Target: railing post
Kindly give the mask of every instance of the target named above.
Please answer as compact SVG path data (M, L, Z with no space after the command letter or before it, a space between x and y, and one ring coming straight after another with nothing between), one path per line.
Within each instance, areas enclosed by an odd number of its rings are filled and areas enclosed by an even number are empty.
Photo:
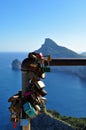
M27 75L27 71L22 71L22 93L23 95L25 91L27 86L28 86L28 80ZM22 126L22 130L30 130L30 118L28 118L29 123L28 126Z

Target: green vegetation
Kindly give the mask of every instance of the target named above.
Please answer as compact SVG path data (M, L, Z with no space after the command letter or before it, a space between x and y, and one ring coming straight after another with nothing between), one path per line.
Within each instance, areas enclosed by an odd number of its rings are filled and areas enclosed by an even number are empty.
M47 110L47 113L54 118L62 120L68 123L74 128L76 129L74 130L86 130L86 118L81 118L69 117L60 115L60 113L59 113L55 110Z

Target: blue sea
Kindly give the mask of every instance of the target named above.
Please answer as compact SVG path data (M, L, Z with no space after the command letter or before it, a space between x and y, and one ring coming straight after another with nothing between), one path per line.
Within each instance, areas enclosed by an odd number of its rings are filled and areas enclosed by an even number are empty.
M60 72L55 73L51 71L50 73L46 73L46 78L43 80L41 80L45 83L46 87L45 88L48 93L46 97L47 98L47 102L46 107L49 109L57 110L61 115L79 117L86 117L86 80L80 79L78 76L71 74ZM6 52L8 53L0 53L0 113L1 111L0 118L0 124L1 130L11 130L13 129L12 124L9 120L10 120L10 113L8 109L8 108L10 105L10 103L8 103L8 98L17 93L22 88L22 84L21 82L22 76L21 71L16 71L12 70L12 68L11 64L14 59L18 59L22 62L25 58L27 58L28 53L10 53ZM18 128L19 130L19 127Z

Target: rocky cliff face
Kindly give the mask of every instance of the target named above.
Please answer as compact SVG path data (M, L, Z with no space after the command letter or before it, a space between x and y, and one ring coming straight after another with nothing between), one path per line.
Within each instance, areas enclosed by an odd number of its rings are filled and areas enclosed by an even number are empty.
M74 130L74 129L71 125L64 122L60 120L55 119L50 116L46 114L42 114L40 115L35 118L31 120L31 130Z

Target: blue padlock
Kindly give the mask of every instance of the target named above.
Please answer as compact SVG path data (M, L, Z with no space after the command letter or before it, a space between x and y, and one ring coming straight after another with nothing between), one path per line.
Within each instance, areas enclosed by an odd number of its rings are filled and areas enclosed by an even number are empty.
M29 120L27 119L20 119L20 126L28 126L29 124Z
M37 114L36 110L33 108L29 102L28 102L24 104L23 107L25 112L28 116L32 118L36 116Z

